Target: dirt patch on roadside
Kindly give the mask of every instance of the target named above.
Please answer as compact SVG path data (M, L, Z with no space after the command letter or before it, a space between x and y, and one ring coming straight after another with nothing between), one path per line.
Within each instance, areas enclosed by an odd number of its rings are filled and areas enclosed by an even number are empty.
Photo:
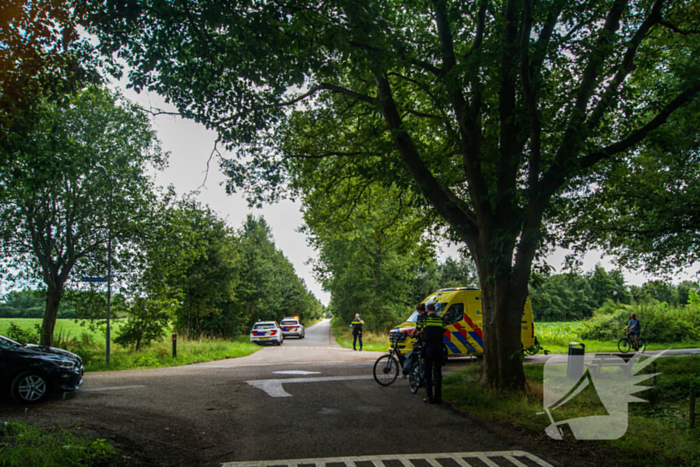
M201 439L196 430L182 419L142 409L134 410L104 406L96 411L96 407L86 408L73 406L69 408L65 406L58 400L51 400L35 406L25 407L15 404L10 400L0 399L0 418L47 428L58 427L66 429L79 436L96 439L106 439L117 449L118 453L111 463L119 467L146 466L150 467L199 466L204 465L205 461L202 451Z

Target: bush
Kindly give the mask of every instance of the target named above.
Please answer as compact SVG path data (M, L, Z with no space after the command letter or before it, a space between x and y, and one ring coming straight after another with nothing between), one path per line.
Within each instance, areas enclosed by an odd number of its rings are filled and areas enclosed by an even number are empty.
M622 331L628 324L631 313L635 313L640 322L642 335L648 342L667 343L673 343L696 340L700 339L700 307L695 306L671 307L666 303L647 303L632 305L625 305L608 302L594 313L594 317L589 320L585 329L580 336L584 339L593 339L605 341L613 341L622 337L624 333Z
M31 330L27 329L23 329L15 324L14 322L10 322L8 326L7 333L7 337L11 339L20 343L27 343L38 344L40 337L40 329L38 325L36 327L36 332L32 332Z

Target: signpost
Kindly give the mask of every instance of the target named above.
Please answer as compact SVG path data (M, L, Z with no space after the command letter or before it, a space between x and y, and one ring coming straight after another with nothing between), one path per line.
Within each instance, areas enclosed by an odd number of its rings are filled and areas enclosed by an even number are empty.
M99 277L82 277L81 281L84 282L102 283L106 283L107 282L107 278Z

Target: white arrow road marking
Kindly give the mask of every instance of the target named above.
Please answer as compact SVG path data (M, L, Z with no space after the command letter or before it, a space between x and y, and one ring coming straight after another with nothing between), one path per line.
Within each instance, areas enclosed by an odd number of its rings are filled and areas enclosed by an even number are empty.
M92 388L86 388L81 390L81 392L86 392L107 391L116 390L129 389L133 389L144 388L147 386L143 385L133 385L129 386L110 387Z
M299 383L309 383L322 382L343 381L360 380L373 379L373 375L362 375L360 376L328 377L296 378L280 379L271 379L247 381L248 384L262 390L272 397L292 397L292 395L288 393L283 389L282 384Z
M276 371L272 372L273 374L294 375L303 375L320 374L321 372L306 371L300 370L291 370L287 371Z

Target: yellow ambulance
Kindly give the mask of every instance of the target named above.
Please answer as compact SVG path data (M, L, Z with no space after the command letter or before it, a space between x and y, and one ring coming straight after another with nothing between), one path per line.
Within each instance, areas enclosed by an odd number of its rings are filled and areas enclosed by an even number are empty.
M438 315L442 317L446 327L445 335L443 340L449 356L460 356L479 355L483 354L483 340L482 325L483 317L480 290L466 287L440 289L422 302L426 304L432 303L435 305ZM531 349L539 345L535 336L534 323L529 297L525 304L521 319L521 337L523 349ZM408 334L415 329L418 314L415 310L407 321L392 329L391 333L398 333L399 348L402 354L410 352L413 347L413 341ZM389 348L392 347L390 335Z

